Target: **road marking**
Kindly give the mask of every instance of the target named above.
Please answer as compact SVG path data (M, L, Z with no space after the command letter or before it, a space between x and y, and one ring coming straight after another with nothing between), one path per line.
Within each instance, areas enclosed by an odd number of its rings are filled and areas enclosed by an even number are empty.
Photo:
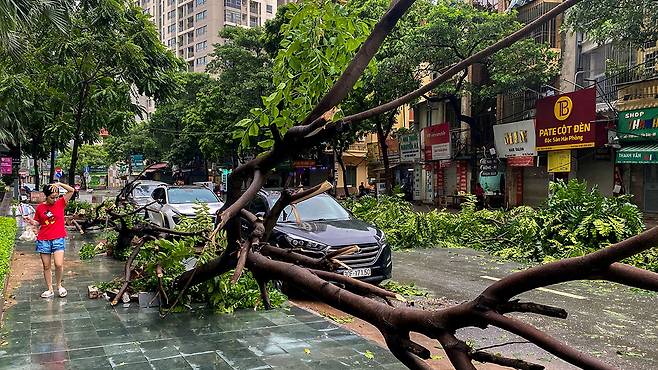
M546 288L537 288L537 290L538 290L555 294L565 296L571 298L582 300L587 300L588 298L586 297L573 294ZM480 276L480 279L481 278L494 281L499 281L502 279L489 276Z

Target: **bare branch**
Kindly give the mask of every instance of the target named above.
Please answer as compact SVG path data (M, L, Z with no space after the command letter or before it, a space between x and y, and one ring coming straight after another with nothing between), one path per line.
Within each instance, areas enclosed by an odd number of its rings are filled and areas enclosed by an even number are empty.
M482 314L483 318L488 322L495 326L520 336L528 340L547 351L560 358L578 367L590 369L601 369L612 370L616 368L570 347L554 338L542 332L533 326L523 322L500 314L492 311L489 311Z
M658 291L658 273L652 272L628 265L619 263L614 263L605 270L598 274L598 278L599 278L633 287L654 291Z
M503 314L511 312L515 312L534 313L546 316L551 317L566 319L568 315L567 311L563 309L546 305L529 302L519 302L519 300L516 300L509 302L498 305L497 311Z
M493 363L499 365L521 370L542 370L546 368L541 365L531 363L518 359L513 359L500 356L481 351L478 351L470 353L471 358L476 361L486 363Z

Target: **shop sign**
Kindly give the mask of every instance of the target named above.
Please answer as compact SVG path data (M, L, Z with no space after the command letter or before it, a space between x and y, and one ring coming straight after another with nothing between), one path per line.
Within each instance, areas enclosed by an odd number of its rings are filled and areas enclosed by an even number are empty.
M399 142L397 138L388 138L386 141L388 158L390 164L396 164L400 163L400 147ZM383 160L383 152L382 154L382 162Z
M655 138L658 133L658 107L650 108L619 112L618 136L619 140L628 141L636 141L648 138Z
M143 155L139 154L135 155L131 155L131 166L133 171L135 172L139 172L143 170L144 168L144 159Z
M419 137L418 133L412 133L410 134L400 135L400 150L401 162L406 163L412 163L420 161L420 146Z
M493 126L496 151L500 158L509 158L521 156L537 156L534 120L526 120L512 123Z
M550 173L563 172L571 172L571 150L562 150L560 151L553 151L548 153L548 171L546 171Z
M511 167L530 167L534 165L534 157L532 156L519 156L517 157L511 157L507 159L507 165Z
M595 147L597 143L597 128L594 122L596 118L596 88L590 88L577 91L572 93L549 97L537 101L536 110L536 150L545 151Z
M0 175L11 175L12 173L12 158L10 157L0 157Z
M458 192L462 193L466 193L468 188L468 167L467 162L463 161L457 161L457 184Z
M313 160L296 160L294 161L293 162L293 167L296 168L309 168L314 167L316 166L316 162Z
M450 136L450 123L443 123L441 124L427 127L423 129L425 160L435 160L450 159L451 155Z
M625 147L617 151L616 163L639 164L658 164L658 145L652 144L648 144L646 145L642 145Z
M417 200L416 201L421 199L421 193L422 173L421 168L422 168L420 164L416 164L414 168L413 181L413 200Z

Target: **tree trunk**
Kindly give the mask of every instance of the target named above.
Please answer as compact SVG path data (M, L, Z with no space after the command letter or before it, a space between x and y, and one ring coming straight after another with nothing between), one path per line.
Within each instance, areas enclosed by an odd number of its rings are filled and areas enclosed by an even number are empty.
M69 175L68 184L73 187L75 183L75 170L77 165L78 157L78 153L81 137L80 139L82 124L82 118L84 110L84 105L87 93L87 88L88 84L85 80L82 87L81 86L78 102L78 107L75 118L76 126L71 157L71 162L68 173Z
M79 137L80 133L78 132L75 137L73 142L73 146L71 156L71 161L68 173L68 184L73 187L75 183L75 171L77 166L80 141Z
M52 148L50 154L50 163L49 180L50 182L54 182L55 166L55 150L56 149Z
M380 120L378 119L376 124L377 134L378 139L380 148L382 155L384 167L385 193L388 195L392 194L393 183L391 173L390 163L388 155L388 147L386 143L387 133L385 132Z
M40 189L40 178L38 162L39 161L38 157L38 142L34 139L33 138L32 147L32 154L34 163L35 173L35 190L39 191Z
M346 199L348 196L349 198L349 190L347 182L346 166L345 165L342 156L342 151L337 151L336 159L339 164L342 171L343 186Z

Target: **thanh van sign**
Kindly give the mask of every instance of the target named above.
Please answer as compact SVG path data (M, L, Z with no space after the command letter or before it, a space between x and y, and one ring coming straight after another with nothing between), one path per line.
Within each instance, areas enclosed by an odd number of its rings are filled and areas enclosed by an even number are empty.
M594 122L596 118L596 92L595 88L581 90L571 93L545 98L537 101L536 110L536 145L537 151L546 151L595 147L597 143L597 130Z
M411 134L400 135L399 139L400 141L400 150L401 162L412 163L420 161L420 146L419 137L418 133L409 133Z
M525 156L537 156L536 146L535 127L533 120L526 120L507 124L493 125L495 145L499 157L506 158Z
M451 155L450 138L450 127L449 123L443 123L441 124L427 127L423 129L425 160L439 160L450 159Z

